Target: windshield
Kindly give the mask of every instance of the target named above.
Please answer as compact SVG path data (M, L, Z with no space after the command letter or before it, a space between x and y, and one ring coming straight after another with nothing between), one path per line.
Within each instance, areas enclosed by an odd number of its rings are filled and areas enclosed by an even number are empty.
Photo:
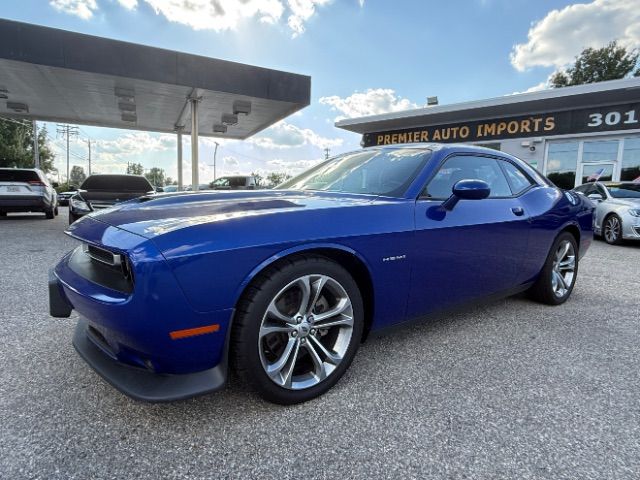
M613 198L640 198L640 183L635 184L611 184L606 186L610 193Z
M430 157L431 151L427 149L405 148L399 148L390 150L380 149L359 151L342 155L329 160L280 185L275 189L313 190L360 194L366 194L390 196L399 196L403 194Z
M137 192L146 193L154 189L145 177L133 175L114 175L102 174L100 175L93 175L87 178L82 184L81 189L85 190L96 191L123 192Z

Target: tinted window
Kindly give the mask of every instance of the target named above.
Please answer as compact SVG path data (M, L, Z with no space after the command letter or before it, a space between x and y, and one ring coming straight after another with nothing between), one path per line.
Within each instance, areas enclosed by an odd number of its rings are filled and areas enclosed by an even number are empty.
M430 157L430 150L411 148L396 148L394 149L382 149L366 150L345 154L331 159L276 187L278 189L312 190L393 196L401 196Z
M423 196L434 198L443 199L448 198L452 192L453 185L461 180L468 179L479 179L485 181L491 188L490 197L510 197L512 193L508 183L496 159L487 157L461 156L450 157L442 166L436 175L429 183L424 191Z
M547 176L552 182L560 188L569 190L573 188L575 184L578 154L578 142L573 141L571 142L558 142L550 143L548 149L548 153L546 166Z
M99 190L105 191L128 192L145 192L152 191L153 188L146 178L141 176L125 175L92 175L83 182L81 189L94 191Z
M620 179L624 181L627 180L632 181L640 177L640 138L625 138L624 141L621 175Z
M41 181L41 180L36 171L25 170L11 169L0 169L0 181L7 182L22 182L37 181Z
M513 194L516 195L522 192L532 185L532 181L517 167L511 163L506 161L500 161L500 162L504 169L511 188Z

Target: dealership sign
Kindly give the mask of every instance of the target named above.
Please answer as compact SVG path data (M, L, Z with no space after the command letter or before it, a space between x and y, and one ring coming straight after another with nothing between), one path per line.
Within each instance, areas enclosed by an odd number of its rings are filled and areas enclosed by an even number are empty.
M363 135L364 147L372 146L420 142L439 142L443 143L460 142L479 142L513 138L613 131L640 128L640 103L547 113L531 115L437 125L369 133Z

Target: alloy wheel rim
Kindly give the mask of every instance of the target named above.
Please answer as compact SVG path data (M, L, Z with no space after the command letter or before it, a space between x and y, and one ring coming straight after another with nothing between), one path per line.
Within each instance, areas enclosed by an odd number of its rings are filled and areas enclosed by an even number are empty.
M298 390L312 387L324 381L340 364L344 358L350 344L353 331L353 308L351 300L343 286L333 278L320 274L311 274L299 277L288 284L276 294L269 304L263 316L258 336L258 348L263 369L271 380L276 384L287 389Z
M617 217L613 216L607 220L605 227L605 238L610 242L615 242L618 238L619 235L620 223Z
M567 295L573 283L575 275L576 261L574 245L569 240L564 240L559 245L554 257L552 272L552 285L553 291L556 297L561 298Z

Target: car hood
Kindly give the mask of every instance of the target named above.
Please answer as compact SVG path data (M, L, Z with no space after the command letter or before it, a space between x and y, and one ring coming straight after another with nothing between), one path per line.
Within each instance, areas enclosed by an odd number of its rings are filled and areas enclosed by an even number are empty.
M271 215L304 210L345 207L368 204L375 201L376 197L367 195L355 195L335 193L267 190L269 191L221 191L172 193L141 197L85 216L150 239L169 232L202 224L238 221L246 217L260 215ZM71 232L82 225L82 219L68 228Z

